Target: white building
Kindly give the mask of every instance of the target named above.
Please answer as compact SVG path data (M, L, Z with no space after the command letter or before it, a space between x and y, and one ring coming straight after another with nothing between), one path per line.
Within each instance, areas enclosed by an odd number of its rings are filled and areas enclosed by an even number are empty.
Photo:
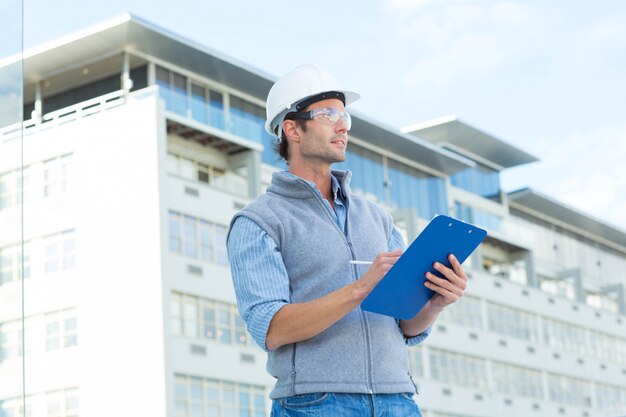
M263 131L264 100L274 77L127 14L24 53L25 126L0 124L0 416L18 416L22 399L22 345L25 351L26 416L252 416L266 416L269 403L266 398L273 381L265 372L265 353L252 343L237 312L225 250L225 236L231 216L268 186L271 173L282 166L271 149L271 138ZM412 126L401 132L356 114L347 161L339 166L354 171L353 189L387 206L410 240L435 212L449 214L488 228L489 238L465 265L472 278L465 298L442 316L427 342L410 352L412 372L421 393L416 398L426 417L566 416L591 417L626 413L626 334L624 292L626 285L626 233L528 188L507 194L500 189L499 171L537 159L452 117ZM25 342L21 343L22 270L23 281ZM21 146L23 150L24 194L20 194ZM21 269L22 206L24 265Z

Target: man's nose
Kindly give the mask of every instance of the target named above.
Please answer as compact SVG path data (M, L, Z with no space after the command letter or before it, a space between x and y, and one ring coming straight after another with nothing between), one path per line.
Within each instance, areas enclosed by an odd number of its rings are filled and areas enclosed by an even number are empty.
M348 126L346 120L342 117L341 116L335 125L335 131L339 133L346 133L348 130Z

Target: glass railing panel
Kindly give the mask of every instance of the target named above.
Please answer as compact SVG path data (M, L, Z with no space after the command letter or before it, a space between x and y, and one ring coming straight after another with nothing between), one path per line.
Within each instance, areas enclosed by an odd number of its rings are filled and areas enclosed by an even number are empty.
M0 416L14 416L32 415L30 397L25 394L34 381L26 380L25 370L29 352L32 345L28 328L29 324L24 319L25 279L29 274L28 269L24 271L24 258L29 256L24 250L23 232L25 220L23 214L23 121L24 101L23 86L24 82L23 69L23 0L5 0L0 7L0 95L0 353Z
M264 128L263 123L257 120L251 119L246 116L231 112L230 116L231 122L231 132L236 135L259 143L263 143Z

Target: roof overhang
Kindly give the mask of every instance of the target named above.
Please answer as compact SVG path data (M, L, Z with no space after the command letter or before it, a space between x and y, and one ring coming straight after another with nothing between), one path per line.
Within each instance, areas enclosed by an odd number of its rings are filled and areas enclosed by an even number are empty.
M100 58L107 58L123 52L134 53L151 57L164 62L174 63L180 67L204 77L211 79L264 101L276 78L244 63L233 59L219 52L174 34L130 14L125 14L78 32L30 49L24 52L24 83L30 85ZM352 131L354 135L371 144L419 163L444 175L449 175L476 164L472 161L421 139L401 132L398 128L387 127L364 116L355 115ZM0 67L18 61L22 56L13 56L0 62Z
M529 188L524 188L507 194L510 206L521 210L551 223L565 227L583 236L608 246L621 252L626 254L626 231L622 230L615 226L610 225L602 221L580 211L557 201Z
M402 131L424 139L432 143L452 150L500 171L503 169L538 161L537 158L497 138L460 121L454 114L429 121L405 127Z
M86 62L91 62L97 57L107 57L116 53L137 51L163 61L174 63L183 68L264 100L273 82L268 75L261 72L216 51L167 31L130 14L125 14L89 28L30 49L24 52L24 83L28 84L43 80L61 71ZM1 67L20 57L14 56L0 62Z
M350 133L380 148L401 156L419 164L426 166L444 174L449 175L476 165L473 161L457 154L441 148L417 137L402 132L377 121L375 122L363 116L353 110L350 110L354 122Z

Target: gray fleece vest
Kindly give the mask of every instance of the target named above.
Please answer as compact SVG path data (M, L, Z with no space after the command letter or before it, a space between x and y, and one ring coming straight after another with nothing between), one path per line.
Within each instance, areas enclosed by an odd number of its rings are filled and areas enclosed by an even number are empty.
M367 270L367 266L349 264L350 260L373 260L378 253L387 251L393 225L390 215L373 203L350 193L348 185L351 172L333 171L333 175L339 180L347 209L346 234L340 229L320 196L310 184L285 172L276 172L268 190L234 216L233 221L239 216L246 216L255 222L273 238L282 255L290 282L291 303L300 303L316 299L355 281ZM372 393L390 393L415 392L415 386L410 376L404 337L395 319L365 311L358 307L322 333L308 340L284 346L268 353L267 371L278 380L270 395L272 399L315 392Z

